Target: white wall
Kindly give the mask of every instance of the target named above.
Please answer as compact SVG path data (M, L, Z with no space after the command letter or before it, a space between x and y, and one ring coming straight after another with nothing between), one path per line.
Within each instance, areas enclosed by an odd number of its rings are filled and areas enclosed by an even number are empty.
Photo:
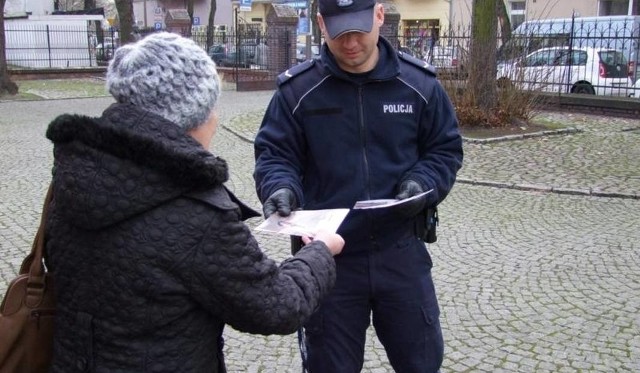
M103 16L35 16L28 19L5 19L6 56L8 64L28 68L59 68L96 66L94 51L95 42L89 34L88 20L103 20Z

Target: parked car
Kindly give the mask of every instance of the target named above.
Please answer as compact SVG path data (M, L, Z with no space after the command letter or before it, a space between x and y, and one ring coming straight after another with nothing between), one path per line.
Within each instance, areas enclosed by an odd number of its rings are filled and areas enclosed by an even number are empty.
M513 84L520 89L551 92L591 94L617 96L627 96L631 84L628 74L628 64L624 54L620 51L613 49L582 47L584 48L553 47L539 49L512 63L499 66L497 74L497 78L500 86Z
M114 52L117 47L118 46L111 41L106 41L103 43L99 43L96 47L96 60L99 65L106 65L110 61L113 56Z
M254 42L241 45L239 49L233 45L229 46L225 45L214 45L209 49L208 53L217 66L226 67L236 67L247 68L256 63L256 56L257 46Z
M467 54L466 50L458 46L434 46L432 49L428 50L424 59L430 64L435 67L439 75L452 75L458 77L466 75L465 67L467 59Z
M636 82L634 86L632 88L629 93L629 97L631 97L640 98L640 77Z
M214 44L209 48L208 53L209 57L217 64L215 65L220 65L220 63L225 57L228 53L228 48L226 45L222 44Z
M414 56L414 54L410 47L404 46L402 46L398 48L398 52L399 51L403 53L407 54L411 56Z
M297 43L296 46L296 59L298 63L303 62L308 59L316 58L319 57L320 53L320 46L316 44L311 44L310 46L311 56L307 56L306 53L306 44L302 43Z
M640 45L637 41L640 36L640 15L620 15L618 16L605 16L562 18L536 18L523 22L512 31L510 39L499 47L497 57L499 63L505 63L512 59L521 57L542 48L565 46L601 48L620 50L630 64L629 75L633 80L640 78L635 72L640 63Z

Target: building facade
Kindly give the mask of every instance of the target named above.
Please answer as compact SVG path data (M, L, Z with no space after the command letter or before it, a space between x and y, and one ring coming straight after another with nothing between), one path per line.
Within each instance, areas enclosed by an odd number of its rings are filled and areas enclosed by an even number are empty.
M399 34L409 43L413 39L438 38L439 34L451 29L468 28L471 22L471 12L473 0L378 0L393 3L400 16ZM560 0L504 0L513 29L526 20L549 18L570 18L573 14L577 16L638 15L640 0L582 0L576 1ZM241 29L264 29L266 15L271 3L286 3L296 8L300 16L299 33L310 32L310 19L316 15L309 13L309 0L216 0L216 13L214 23L219 28L233 29L237 26ZM167 9L186 9L188 0L133 0L134 17L137 27L163 29ZM29 13L33 15L45 15L53 12L53 1L47 0L28 1L24 0L7 0L5 6L5 15L19 13ZM194 26L207 26L211 0L194 0ZM111 16L106 14L107 20Z
M577 1L559 0L504 0L507 10L512 28L516 27L523 22L528 20L558 18L569 18L573 15L580 17L598 16L619 15L639 15L639 0L581 0ZM473 0L451 0L452 25L469 25L471 21L471 8Z

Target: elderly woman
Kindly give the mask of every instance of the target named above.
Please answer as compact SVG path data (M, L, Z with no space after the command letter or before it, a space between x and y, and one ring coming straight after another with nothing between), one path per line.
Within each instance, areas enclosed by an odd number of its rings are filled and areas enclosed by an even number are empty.
M190 40L168 33L157 33L117 50L107 72L107 88L117 101L96 118L76 115L61 115L50 124L46 136L54 143L53 200L47 225L47 265L54 274L57 303L53 372L224 372L222 328L227 324L240 331L263 334L292 334L307 319L334 284L335 274L334 255L340 252L345 241L338 235L321 231L297 255L278 264L264 255L243 220L258 215L222 186L229 176L226 162L207 151L218 124L213 110L220 92L217 70L207 54Z

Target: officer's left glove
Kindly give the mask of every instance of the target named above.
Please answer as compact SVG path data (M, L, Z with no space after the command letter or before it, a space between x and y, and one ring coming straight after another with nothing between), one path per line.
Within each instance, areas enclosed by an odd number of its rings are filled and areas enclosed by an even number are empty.
M416 182L412 180L405 180L400 186L398 195L396 195L396 199L400 200L412 197L423 192L422 187Z
M425 198L418 198L418 199L410 201L394 207L395 213L402 218L413 217L419 214L425 208ZM400 186L399 191L395 198L401 200L409 198L424 192L422 188L415 180L404 180Z

